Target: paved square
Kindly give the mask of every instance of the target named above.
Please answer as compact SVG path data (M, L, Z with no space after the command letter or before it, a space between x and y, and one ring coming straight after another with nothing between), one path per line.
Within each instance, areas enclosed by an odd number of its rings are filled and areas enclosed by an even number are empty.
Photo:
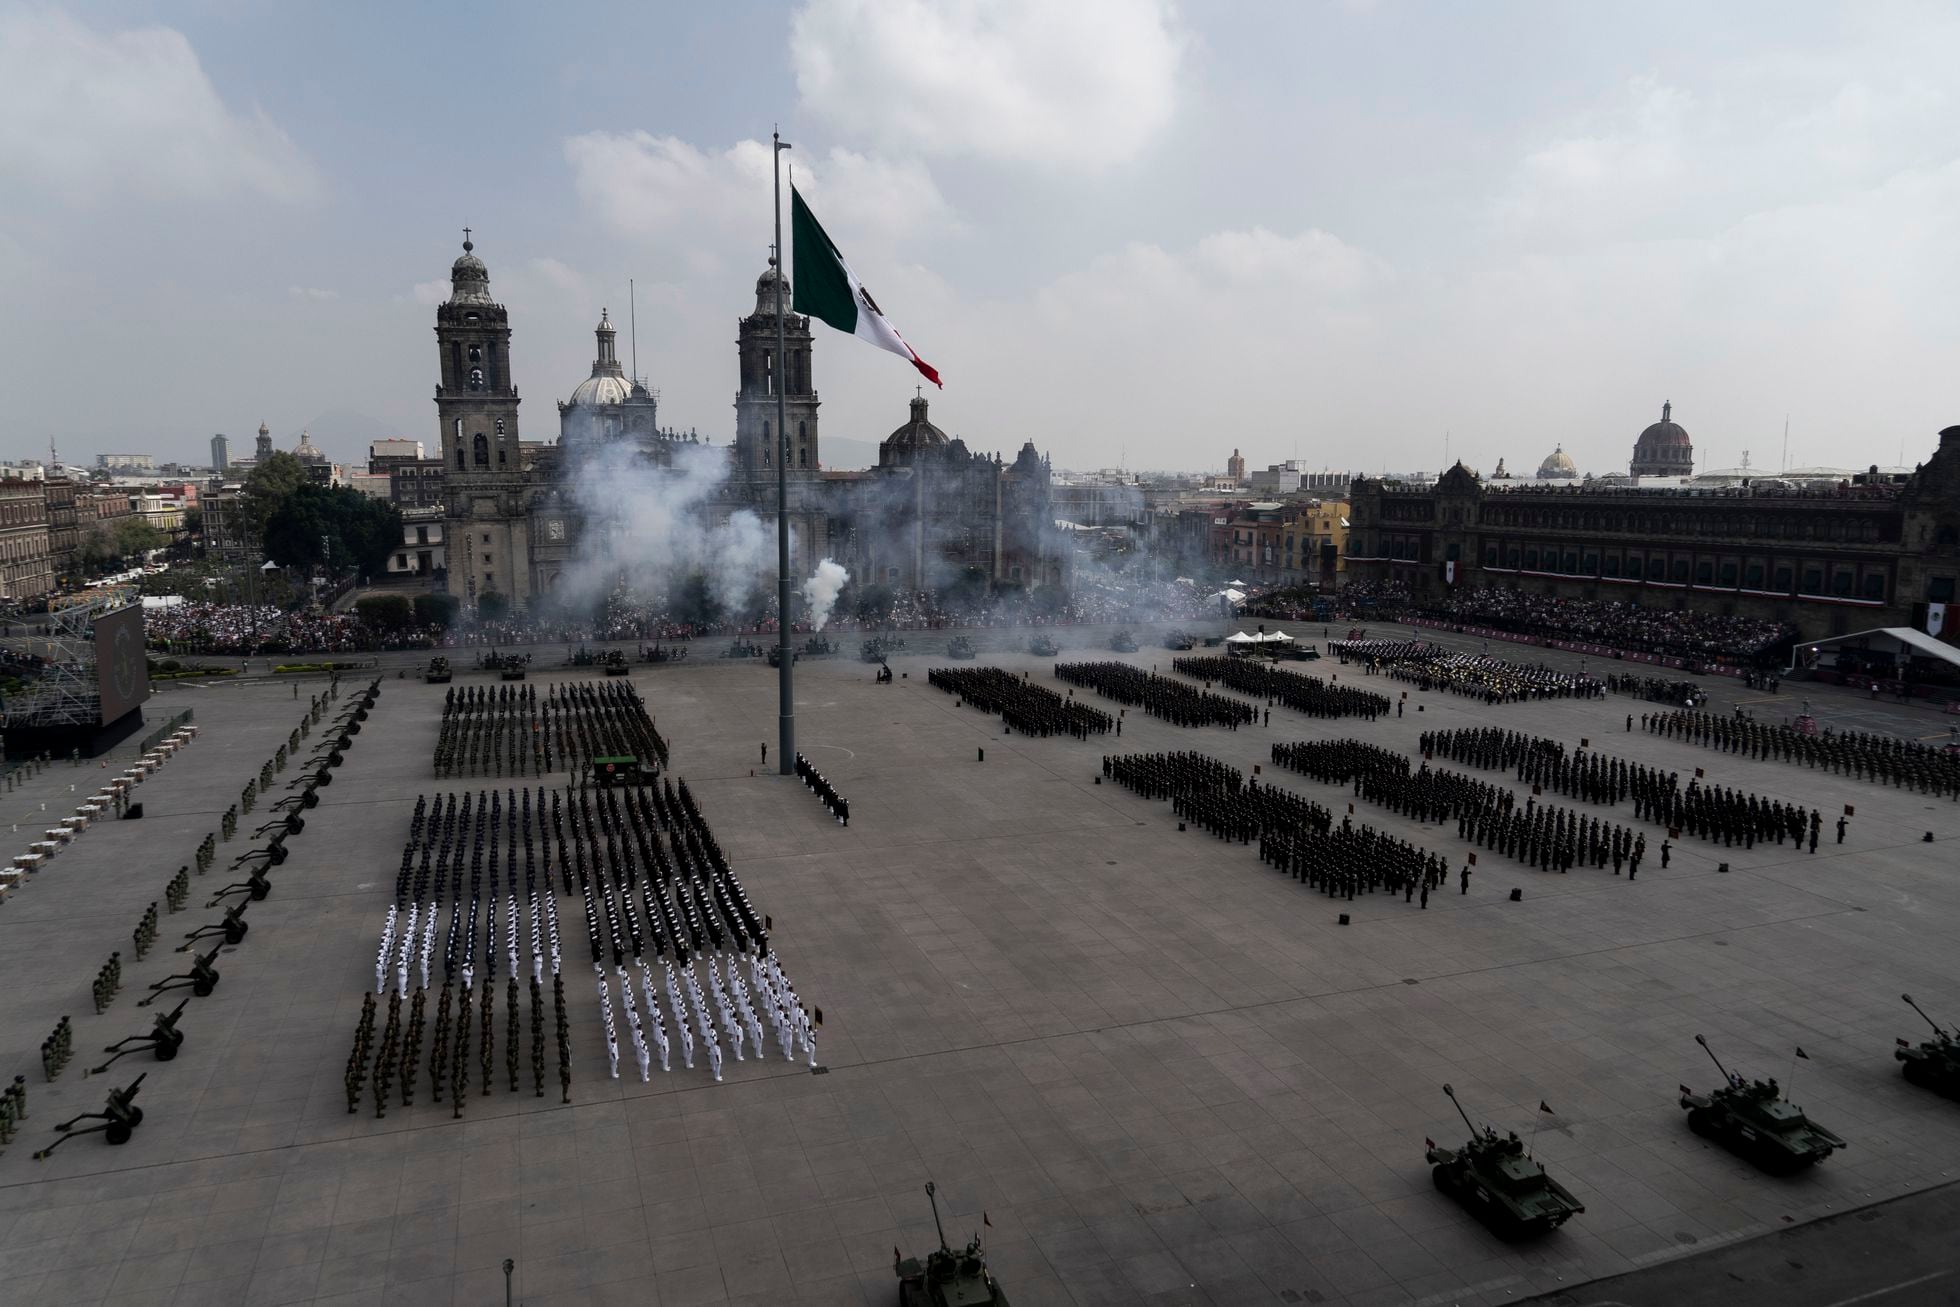
M892 1246L922 1252L934 1237L921 1186L934 1178L952 1238L987 1219L990 1262L1015 1303L1500 1303L1928 1186L1960 1175L1960 1108L1904 1084L1890 1050L1919 1023L1897 998L1909 990L1939 1018L1960 1015L1952 958L1960 809L1950 802L1624 731L1625 697L1487 708L1449 694L1411 694L1406 716L1368 725L1273 711L1270 727L1185 730L1130 712L1121 740L1026 739L924 684L931 658L900 658L890 687L855 660L800 664L799 742L852 803L843 829L794 781L750 771L775 728L774 673L714 659L634 671L634 676L803 997L825 1009L818 1074L772 1057L727 1068L608 1080L573 899L560 898L575 1063L572 1107L498 1090L453 1122L446 1104L347 1114L341 1078L415 796L490 784L432 780L430 757L443 691L386 670L380 703L221 969L219 989L184 1011L185 1051L167 1066L137 1055L84 1080L100 1046L149 1027L142 991L186 960L171 951L247 841L231 840L146 960L133 960L128 932L302 713L288 686L262 680L160 693L152 717L193 706L204 735L141 788L145 819L95 826L0 906L0 1074L26 1074L31 1119L0 1158L0 1299L8 1303L499 1303L507 1257L523 1303L892 1303ZM1251 769L1274 741L1352 736L1412 752L1421 730L1494 723L1823 808L1826 842L1815 856L1774 843L1745 853L1685 839L1632 884L1594 869L1553 876L1484 854L1467 896L1448 889L1423 910L1382 894L1339 905L1263 867L1252 849L1177 830L1168 806L1095 781L1103 752L1194 748ZM1527 1133L1550 1103L1535 1150L1588 1210L1538 1244L1502 1245L1431 1189L1421 1141L1459 1136L1442 1081L1482 1119ZM1741 1070L1784 1078L1801 1043L1793 1096L1852 1146L1808 1175L1777 1181L1693 1137L1675 1103L1676 1085L1711 1081L1696 1031ZM126 1147L84 1138L35 1163L53 1127L145 1069L145 1123ZM56 767L3 799L22 848L42 803L66 813L100 770ZM37 1047L65 1012L75 1022L77 1059L53 1085L41 1082ZM1464 860L1453 826L1419 829L1361 801L1354 816ZM124 951L125 990L104 1016L92 1012L87 984L114 949ZM1349 794L1267 766L1263 776L1344 812ZM1859 727L1880 710L1818 691L1820 714ZM1046 662L994 649L980 657L1055 685ZM1858 807L1845 846L1831 845L1829 822L1846 801ZM1781 716L1805 690L1794 684L1757 710ZM1129 661L1169 666L1150 643ZM1923 712L1907 733L1945 733Z

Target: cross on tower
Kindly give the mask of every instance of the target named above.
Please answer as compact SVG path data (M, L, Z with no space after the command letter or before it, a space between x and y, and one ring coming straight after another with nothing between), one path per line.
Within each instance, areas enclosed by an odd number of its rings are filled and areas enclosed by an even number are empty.
M465 236L464 248L467 252L473 248L471 240L472 229L467 226L464 228Z

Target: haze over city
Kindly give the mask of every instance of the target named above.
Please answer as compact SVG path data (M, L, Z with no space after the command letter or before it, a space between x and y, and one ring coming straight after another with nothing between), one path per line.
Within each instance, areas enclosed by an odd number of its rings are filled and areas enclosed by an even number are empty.
M1949 83L1960 18L1936 5L1655 4L1624 10L1540 5L1012 3L813 0L798 5L475 7L112 4L0 8L0 415L0 454L12 459L128 448L197 463L218 430L245 444L262 418L285 449L313 421L329 456L355 462L377 436L434 440L429 318L467 223L512 315L515 379L533 408L563 397L586 374L601 306L626 330L628 278L638 281L638 369L662 395L662 420L725 443L732 431L730 343L769 242L767 135L780 125L801 185L888 312L947 379L933 418L977 449L1011 451L1031 438L1061 466L1210 469L1238 445L1254 466L1290 458L1335 469L1439 469L1449 457L1526 469L1561 444L1584 472L1623 470L1634 437L1670 398L1705 467L1778 464L1786 413L1791 465L1917 462L1950 413L1952 217L1960 179ZM903 420L912 382L884 358L825 339L817 360L830 438L874 442Z

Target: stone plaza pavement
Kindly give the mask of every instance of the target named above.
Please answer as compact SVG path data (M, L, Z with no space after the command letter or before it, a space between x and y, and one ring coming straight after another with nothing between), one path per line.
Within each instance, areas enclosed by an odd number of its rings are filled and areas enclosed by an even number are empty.
M185 961L172 951L246 840L230 841L147 960L133 960L128 931L301 714L286 685L262 679L160 692L152 716L194 707L204 736L142 789L145 819L97 827L0 908L0 1076L27 1074L31 1120L0 1158L0 1303L501 1303L507 1257L523 1303L893 1303L892 1247L920 1253L934 1240L922 1185L936 1180L950 1239L988 1222L989 1259L1017 1307L1055 1303L1501 1303L1940 1184L1960 1174L1960 1108L1903 1083L1891 1041L1923 1029L1897 996L1909 990L1937 1017L1960 1017L1952 959L1960 808L1949 802L1624 731L1630 698L1487 707L1448 694L1413 694L1401 720L1321 722L1277 708L1267 728L1180 730L1130 712L1120 740L1026 739L925 685L926 657L894 660L904 679L883 687L855 660L799 665L801 745L852 802L846 830L796 783L756 767L759 742L775 747L774 672L706 658L633 673L805 1000L823 1007L819 1074L773 1058L705 1070L608 1080L575 899L560 899L575 1062L571 1108L526 1092L469 1098L463 1121L429 1101L348 1115L341 1078L415 796L477 784L433 781L429 760L443 690L387 674L379 704L222 968L218 991L186 1008L184 1053L168 1066L134 1055L105 1077L82 1078L100 1045L149 1028L141 991ZM1381 895L1338 904L1263 867L1252 849L1177 830L1168 807L1095 782L1103 752L1193 748L1251 768L1274 741L1353 736L1413 751L1419 730L1491 724L1543 734L1825 810L1819 854L1771 844L1746 853L1684 839L1663 872L1656 829L1638 882L1591 870L1549 876L1485 853L1466 896L1451 885L1424 910ZM1422 1139L1459 1140L1445 1080L1479 1118L1526 1135L1587 1212L1537 1244L1502 1245L1430 1187ZM1687 1132L1675 1086L1714 1083L1697 1031L1736 1069L1786 1079L1799 1043L1793 1095L1851 1147L1798 1179L1771 1179ZM83 1138L36 1163L53 1125L144 1070L145 1123L126 1147ZM64 1012L74 1018L78 1058L55 1084L41 1083L37 1047ZM1421 830L1358 802L1354 818L1413 837L1463 865L1453 826ZM126 988L106 1015L92 1013L89 978L120 947ZM1265 775L1343 812L1350 795L1268 767ZM1306 670L1397 694L1405 687L1324 662ZM1027 669L1053 686L1045 661L985 650L981 662ZM1845 802L1858 808L1842 849L1830 825ZM1168 669L1170 653L1148 647L1127 660ZM1872 710L1818 694L1822 712Z

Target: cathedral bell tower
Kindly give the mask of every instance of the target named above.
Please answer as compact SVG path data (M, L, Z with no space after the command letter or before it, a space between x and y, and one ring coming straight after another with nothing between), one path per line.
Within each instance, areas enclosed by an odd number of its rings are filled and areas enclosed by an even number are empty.
M782 289L785 359L776 360L776 269L770 268L756 281L756 311L738 322L740 386L736 400L735 478L753 481L775 481L777 448L777 386L783 387L787 409L789 474L792 479L815 479L819 466L818 415L819 400L813 387L811 367L812 337L808 318L790 312L791 288L785 279Z
M512 382L509 354L510 331L505 307L490 300L487 266L473 252L473 242L465 238L462 255L452 264L452 296L436 310L441 384L435 390L441 428L439 444L448 478L519 471L518 394Z

